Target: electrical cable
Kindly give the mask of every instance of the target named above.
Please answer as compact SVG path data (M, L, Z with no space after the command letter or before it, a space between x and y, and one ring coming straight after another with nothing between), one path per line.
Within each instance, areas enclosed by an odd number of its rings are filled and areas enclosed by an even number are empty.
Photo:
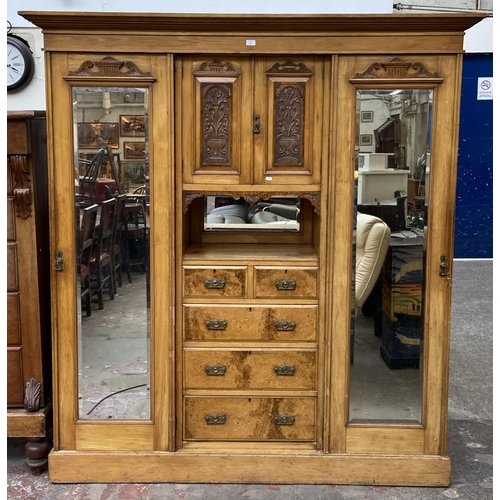
M95 408L104 401L109 398L115 395L123 392L141 387L148 385L146 384L141 384L139 385L120 390L110 394L105 397L96 403L92 409L87 413L87 416L94 411Z

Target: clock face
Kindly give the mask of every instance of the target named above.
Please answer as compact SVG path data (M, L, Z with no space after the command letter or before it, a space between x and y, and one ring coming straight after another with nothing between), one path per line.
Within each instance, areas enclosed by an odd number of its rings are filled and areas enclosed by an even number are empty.
M13 92L21 90L29 84L33 76L34 70L34 61L31 52L25 43L16 37L8 36L7 39L7 92Z

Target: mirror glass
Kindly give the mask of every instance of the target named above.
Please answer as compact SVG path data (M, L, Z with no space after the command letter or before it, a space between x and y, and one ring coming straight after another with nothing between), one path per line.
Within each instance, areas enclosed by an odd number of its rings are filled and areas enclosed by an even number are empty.
M73 91L74 165L76 240L76 257L78 320L78 370L79 418L104 420L117 419L150 419L149 272L149 174L148 151L148 90L144 88L92 87L74 87Z
M350 381L350 422L387 422L420 423L422 410L423 337L424 333L423 304L425 285L424 270L430 163L431 159L430 150L433 92L427 89L385 89L381 90L358 90L356 102L356 123L357 129L353 246L352 315Z
M212 196L205 196L204 228L207 231L230 231L247 230L270 231L275 230L296 232L300 231L300 198L292 197L272 197L250 205L244 198L235 199L231 196L221 194Z

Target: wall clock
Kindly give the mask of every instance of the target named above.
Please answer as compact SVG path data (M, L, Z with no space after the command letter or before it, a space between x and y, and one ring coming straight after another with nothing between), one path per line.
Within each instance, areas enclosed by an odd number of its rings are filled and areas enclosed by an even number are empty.
M16 37L7 35L7 92L10 93L19 91L26 87L30 82L34 73L34 60L33 55L28 46L24 41Z

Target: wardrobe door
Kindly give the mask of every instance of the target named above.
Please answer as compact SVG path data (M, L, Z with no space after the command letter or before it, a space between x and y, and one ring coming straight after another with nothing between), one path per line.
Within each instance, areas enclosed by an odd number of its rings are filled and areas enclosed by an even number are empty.
M187 56L178 61L177 71L181 79L181 97L177 103L177 115L182 116L181 125L181 157L184 184L249 184L251 180L252 146L253 136L252 97L252 66L250 58L233 58L229 59L224 56L202 57Z
M277 184L298 184L305 185L320 184L320 174L322 143L323 87L324 61L322 57L284 56L279 58L257 58L255 64L255 119L258 130L254 135L255 143L254 180L256 184L272 185Z

